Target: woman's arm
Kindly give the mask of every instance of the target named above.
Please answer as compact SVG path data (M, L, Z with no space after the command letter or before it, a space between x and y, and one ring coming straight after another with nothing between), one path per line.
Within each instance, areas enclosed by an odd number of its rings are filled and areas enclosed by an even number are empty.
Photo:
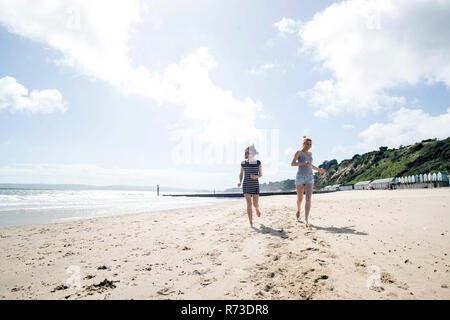
M260 164L258 168L259 174L257 175L251 175L250 177L253 179L257 179L262 177L263 176L262 171L262 165Z
M244 169L241 165L240 175L239 176L239 180L238 187L242 186L241 185L241 184L243 177L244 173Z
M323 174L323 173L327 173L326 172L324 169L318 168L313 165L310 165L313 167L311 168Z
M298 159L301 155L301 151L297 151L295 154L293 159L291 163L291 166L295 167L296 166L301 167L299 166L304 166L304 163L298 163L297 161Z

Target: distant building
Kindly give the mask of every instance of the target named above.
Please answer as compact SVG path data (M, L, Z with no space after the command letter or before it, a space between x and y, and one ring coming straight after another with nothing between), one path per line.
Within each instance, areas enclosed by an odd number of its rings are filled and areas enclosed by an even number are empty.
M339 191L339 188L336 188L336 186L339 187L339 185L330 185L326 186L320 189L322 191Z
M365 181L359 182L354 185L354 189L357 190L367 190L370 183L370 179L369 181Z
M341 191L349 190L353 190L354 188L354 184L344 184L346 185L340 185L339 188Z
M341 186L338 184L334 185L331 186L331 190L338 191L341 189L339 187Z
M392 188L395 179L393 178L387 178L383 179L379 179L373 180L370 184L374 189L383 190L388 188Z

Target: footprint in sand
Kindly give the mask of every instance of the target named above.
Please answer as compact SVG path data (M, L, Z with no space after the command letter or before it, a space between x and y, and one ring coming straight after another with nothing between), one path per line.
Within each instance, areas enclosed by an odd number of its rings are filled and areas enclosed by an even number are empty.
M389 284L395 284L396 282L396 281L390 274L386 272L382 272L381 274L381 278L380 279L382 283Z
M321 280L327 280L329 278L328 275L322 275L320 276L314 280L314 283L317 283Z
M308 248L300 250L300 252L309 251L319 251L319 249L317 248L312 247L308 247Z
M305 271L302 273L305 277L308 273L313 272L316 270L312 268L313 269L310 269L306 271Z
M164 287L166 288L163 288L157 291L158 294L163 295L169 295L175 292L175 291L170 288Z
M322 266L327 264L328 263L324 260L320 259L316 259L316 260L319 264L320 265Z
M210 279L205 279L200 282L200 284L204 287L209 285L216 281L216 279L214 278Z
M97 266L97 270L108 270L109 271L110 270L107 266L103 265L98 267Z
M208 267L208 269L198 270L197 269L191 272L190 274L193 275L203 275L211 271L210 270Z

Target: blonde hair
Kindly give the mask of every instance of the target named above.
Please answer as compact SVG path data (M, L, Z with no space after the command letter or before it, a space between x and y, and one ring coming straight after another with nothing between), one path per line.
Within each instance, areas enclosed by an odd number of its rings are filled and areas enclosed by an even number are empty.
M303 144L304 144L309 141L313 142L312 141L312 139L306 136L303 136Z

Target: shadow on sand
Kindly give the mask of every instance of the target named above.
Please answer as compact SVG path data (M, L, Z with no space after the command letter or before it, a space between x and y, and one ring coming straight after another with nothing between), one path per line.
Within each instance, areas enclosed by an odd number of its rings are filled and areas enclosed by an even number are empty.
M315 225L310 225L315 229L325 231L330 233L345 234L364 235L368 235L368 233L363 232L359 232L354 229L353 230L354 224L353 226L341 227L322 227Z
M262 224L261 223L260 228L253 227L253 229L257 232L264 234L269 234L271 235L280 237L284 239L287 239L288 237L286 233L283 229L279 230L274 229L270 227L267 227Z

